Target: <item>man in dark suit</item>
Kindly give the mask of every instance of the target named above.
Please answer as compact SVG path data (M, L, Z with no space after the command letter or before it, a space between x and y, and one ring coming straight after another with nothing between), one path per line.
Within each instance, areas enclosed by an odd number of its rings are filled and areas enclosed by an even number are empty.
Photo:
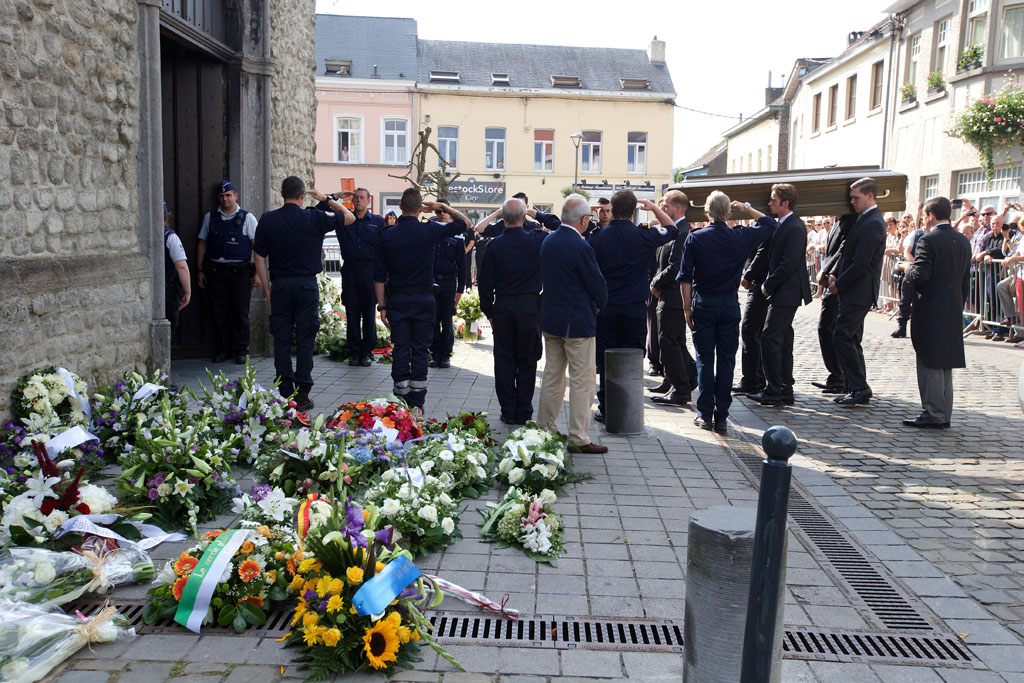
M771 240L762 243L756 248L747 265L740 282L740 286L747 290L747 298L744 304L743 315L740 328L741 346L741 377L739 383L731 388L733 393L749 394L761 392L765 386L763 369L761 361L761 337L768 311L769 304L760 287L768 273L768 248Z
M867 382L865 363L861 344L865 316L878 298L886 234L884 220L876 204L877 185L874 179L867 177L854 182L850 189L850 204L859 217L844 242L834 274L829 276L829 290L838 296L838 314L833 340L838 360L846 381L847 394L833 399L839 405L867 404L873 394Z
M570 194L564 202L561 215L562 222L543 242L540 253L540 263L543 286L539 324L544 339L545 359L537 422L541 428L556 431L555 423L562 406L568 369L569 389L568 436L576 451L592 454L606 453L609 448L590 442L588 432L596 379L596 340L597 312L607 305L607 287L593 251L582 236L591 222L591 211L587 199L578 194Z
M658 270L652 279L650 286L652 294L657 298L657 327L666 387L664 391L657 391L666 395L652 397L652 402L671 405L684 405L690 401L692 388L696 385L696 364L686 345L686 328L681 293L675 279L679 272L682 261L684 242L691 228L685 216L690 201L682 191L672 190L665 195L661 208L674 221L679 233L676 239L658 249Z
M950 225L951 204L946 197L936 197L926 203L924 209L925 224L929 230L918 241L913 264L906 270L906 282L912 284L918 297L912 302L911 337L917 356L917 373L923 411L918 417L902 420L905 426L942 429L950 426L953 403L952 368L966 367L962 329L962 314L964 301L969 294L971 247L969 240Z
M811 384L820 389L825 394L847 394L845 377L836 352L833 339L838 312L839 297L828 289L829 280L838 263L842 245L858 217L857 214L847 214L840 217L828 235L824 258L818 280L819 287L823 292L818 328L819 344L823 362L829 374L824 382L811 381Z
M807 230L805 224L794 212L798 193L792 184L773 184L768 207L779 224L768 245L768 275L759 288L770 305L761 338L761 357L766 386L762 392L749 396L763 405L794 404L793 383L793 352L794 336L792 324L797 308L811 301L810 286L806 271Z

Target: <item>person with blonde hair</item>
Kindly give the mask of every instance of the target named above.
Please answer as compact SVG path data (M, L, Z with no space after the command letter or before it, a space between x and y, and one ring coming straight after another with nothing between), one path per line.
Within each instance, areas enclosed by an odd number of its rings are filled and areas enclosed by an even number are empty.
M738 293L742 270L748 254L757 246L771 237L778 225L775 220L752 208L749 203L733 202L723 192L715 191L708 196L704 207L710 222L709 227L688 233L684 244L682 264L677 279L680 283L685 320L692 332L697 354L697 375L700 394L697 403L698 414L694 422L703 429L726 432L736 354L739 342L740 311ZM733 211L739 211L756 221L756 225L730 227L727 222Z

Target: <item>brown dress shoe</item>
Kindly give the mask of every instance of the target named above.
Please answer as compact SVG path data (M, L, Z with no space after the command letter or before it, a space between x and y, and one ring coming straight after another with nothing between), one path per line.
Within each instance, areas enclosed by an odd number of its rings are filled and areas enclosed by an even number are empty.
M576 446L576 452L588 454L603 454L608 452L608 448L591 442L591 443Z

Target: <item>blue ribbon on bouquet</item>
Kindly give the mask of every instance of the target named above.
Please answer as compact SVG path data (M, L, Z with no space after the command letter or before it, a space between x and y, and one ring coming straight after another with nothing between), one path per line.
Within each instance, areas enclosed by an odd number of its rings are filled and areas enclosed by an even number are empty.
M404 556L400 555L389 563L383 570L361 586L352 599L352 603L358 614L363 616L381 614L399 594L418 578L422 575L421 570Z

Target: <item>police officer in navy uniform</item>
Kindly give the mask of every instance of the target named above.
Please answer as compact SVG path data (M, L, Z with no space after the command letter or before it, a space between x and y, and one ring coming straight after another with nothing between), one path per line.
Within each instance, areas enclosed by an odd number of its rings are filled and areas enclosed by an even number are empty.
M258 285L252 265L252 247L257 227L257 219L238 205L238 191L230 181L224 180L218 186L219 209L206 213L198 236L197 259L199 264L198 283L200 287L209 290L213 320L216 330L214 362L219 364L232 355L236 363L244 364L248 353L249 337L249 305L251 288Z
M372 363L372 352L377 342L376 315L376 301L373 285L373 276L380 233L386 226L384 219L368 210L370 195L366 188L358 188L353 192L342 192L340 198L351 198L356 222L350 226L337 230L337 237L343 259L342 274L342 297L345 308L347 325L347 342L350 354L349 365L369 367ZM322 203L316 207L322 210L327 210L326 203Z
M166 202L163 202L164 213L165 277L165 316L171 325L171 334L172 340L178 327L180 311L188 305L191 297L190 275L184 248L176 232L169 226L170 216Z
M499 218L502 214L504 207L503 203L503 207L496 210L479 221L475 227L475 232L482 237L486 239L492 239L501 235L506 227L506 223L503 218ZM526 217L522 227L527 231L543 229L543 225ZM527 206L529 206L528 197L524 192L515 193L512 198L521 200ZM482 259L482 255L478 260L478 269Z
M540 256L541 246L548 233L543 230L527 230L524 225L528 207L522 199L513 198L503 202L502 211L503 233L488 246L479 275L480 307L494 331L494 361L495 387L501 411L501 420L507 424L523 424L533 416L532 401L536 379L537 362L542 355L542 344L538 322L541 285ZM550 230L559 228L560 222L555 216L533 211L533 215Z
M649 266L655 250L678 236L678 230L671 218L650 200L638 200L644 210L653 212L661 224L655 228L644 229L631 222L639 202L631 190L619 190L611 197L612 219L608 225L589 238L608 288L608 305L598 313L596 346L597 354L596 364L600 380L598 392L599 409L594 420L604 422L604 354L607 349L618 348L645 349L647 333L646 318L646 304L649 293Z
M319 326L319 292L316 276L321 270L321 256L324 235L354 222L356 217L339 203L314 189L309 192L319 201L325 201L331 212L301 209L306 193L305 183L297 176L290 176L282 182L281 194L285 204L281 208L264 213L259 222L254 245L256 269L269 305L271 334L274 338L275 371L281 394L289 397L297 387L296 401L301 411L309 411L315 406L309 396L313 383L312 377L314 340ZM293 338L296 346L296 363L293 371L291 356ZM269 274L267 264L268 256L270 260Z
M447 237L434 247L435 313L429 367L449 368L454 344L453 319L456 306L465 289L467 274L467 260L465 256L465 237L463 233L452 237ZM446 224L452 221L451 215L446 211L436 211L436 222ZM438 203L449 205L448 199L441 198Z
M456 236L468 227L468 221L461 212L436 202L424 202L418 189L410 188L404 192L400 201L401 216L394 226L381 233L374 278L376 296L383 321L391 330L393 349L392 376L395 394L403 399L421 415L425 401L428 369L428 348L432 341L435 310L433 268L433 260L423 255L432 254L436 245L446 238ZM419 220L419 213L424 211L445 211L455 219L446 224Z

